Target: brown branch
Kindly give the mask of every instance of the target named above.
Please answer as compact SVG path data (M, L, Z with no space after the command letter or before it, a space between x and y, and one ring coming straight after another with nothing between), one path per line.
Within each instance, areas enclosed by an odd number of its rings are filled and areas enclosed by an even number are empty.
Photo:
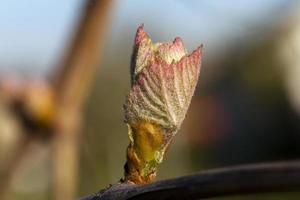
M54 75L53 79L56 90L58 93L58 98L59 104L74 109L83 105L90 87L90 84L99 61L104 43L104 38L108 15L113 1L109 0L87 0L83 14L73 41L62 63Z
M79 135L81 110L86 100L97 65L99 61L104 42L104 38L107 18L112 4L112 0L86 0L86 6L81 20L78 27L78 30L62 64L53 78L55 90L57 93L57 112L56 121L54 129L53 147L54 189L55 199L60 200L70 200L75 198L77 170L78 157Z
M94 195L82 198L79 200L111 200L115 199L122 200L149 200L147 199L165 200L170 199L175 200L209 198L220 196L236 195L241 194L266 193L271 192L300 191L300 161L289 162L262 164L247 165L217 169L198 173L198 174L160 181L145 185L117 184L105 189Z
M58 67L58 69L52 78L53 83L53 87L49 87L49 90L53 90L55 94L55 108L54 123L49 121L49 126L45 129L38 119L32 122L29 114L24 112L23 107L26 103L27 98L18 96L18 108L13 110L22 124L22 132L24 132L25 141L23 145L18 146L18 152L12 162L8 164L8 169L0 181L2 195L8 191L11 180L25 156L26 152L27 144L33 142L31 135L37 136L38 140L46 135L47 139L52 139L53 145L53 158L54 198L58 200L73 200L75 196L76 186L78 150L79 142L78 136L80 125L80 120L81 110L86 100L97 65L100 60L101 52L104 45L104 38L106 27L106 23L113 0L86 0L83 14L74 38L67 52L63 61ZM35 129L41 125L44 128L40 130ZM47 137L53 133L53 137ZM29 132L33 134L25 134ZM11 102L12 106L15 103Z
M28 151L32 145L35 141L33 138L27 137L23 137L25 138L21 138L16 147L15 152L13 152L12 158L10 162L7 163L7 166L4 174L0 173L1 176L0 181L0 199L8 199L9 193L10 192L12 179L14 178L20 165L24 159L28 156Z

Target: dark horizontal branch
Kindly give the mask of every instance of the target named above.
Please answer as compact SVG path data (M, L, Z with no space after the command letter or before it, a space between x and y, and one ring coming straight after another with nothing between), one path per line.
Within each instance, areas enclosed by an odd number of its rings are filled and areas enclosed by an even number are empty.
M296 191L300 191L300 161L292 161L290 162L286 162L262 164L247 165L217 169L201 172L197 174L167 180L159 181L150 184L140 185L127 184L123 183L117 184L103 190L96 194L81 198L80 200L148 200L152 199L161 200L165 200L169 199L176 200L194 199L243 194L263 193L274 192Z

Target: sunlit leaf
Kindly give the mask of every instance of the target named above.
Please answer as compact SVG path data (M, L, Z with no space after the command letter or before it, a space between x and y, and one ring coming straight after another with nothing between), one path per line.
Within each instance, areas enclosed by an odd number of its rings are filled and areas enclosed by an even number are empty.
M180 127L188 108L195 89L200 71L202 50L202 46L199 47L190 54L188 54L181 39L177 37L173 42L153 44L147 33L143 30L143 26L140 26L137 31L132 59L131 74L132 87L124 105L125 115L125 121L128 125L129 129L130 143L127 155L126 178L130 181L138 183L151 181L155 176L157 164L161 162L166 149L172 138Z

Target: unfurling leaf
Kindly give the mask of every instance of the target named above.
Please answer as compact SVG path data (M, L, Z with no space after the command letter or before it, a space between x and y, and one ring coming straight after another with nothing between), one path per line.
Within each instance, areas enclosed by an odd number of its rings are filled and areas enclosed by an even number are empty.
M197 83L200 70L202 50L202 45L195 50L190 54L188 54L183 44L182 40L178 37L172 42L164 43L153 43L141 25L137 31L135 39L134 50L131 63L131 79L132 87L124 105L125 117L125 121L128 126L128 131L130 142L127 151L127 162L125 166L125 180L135 183L144 183L151 182L156 175L157 165L161 163L166 150L177 131L178 131L187 111Z

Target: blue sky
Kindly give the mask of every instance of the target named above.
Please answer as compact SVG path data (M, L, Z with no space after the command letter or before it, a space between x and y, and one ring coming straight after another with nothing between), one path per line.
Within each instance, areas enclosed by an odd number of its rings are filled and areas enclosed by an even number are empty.
M16 63L19 66L19 61L25 65L35 64L42 67L53 64L54 60L59 54L64 43L70 39L69 35L74 24L74 20L79 17L79 8L83 1L77 0L66 0L62 1L56 0L28 0L24 1L16 0L8 0L1 2L0 11L0 64L3 63L8 65ZM2 64L2 69L5 65Z
M152 28L160 31L160 36L153 35L155 40L169 40L179 35L185 40L189 48L194 48L195 38L200 41L216 47L220 43L245 35L255 32L255 27L259 27L269 26L279 14L273 13L286 4L287 0L251 0L253 1L243 0L220 1L218 0L185 1L177 0L151 0L146 1L132 0L118 0L113 13L111 27L112 38L117 42L122 38L122 30L126 29L131 30L128 34L133 36L136 26L141 23L145 24L147 30L150 32ZM24 1L16 0L6 0L1 2L0 11L0 68L18 65L18 68L26 70L31 64L36 66L31 70L45 71L56 62L60 55L65 44L70 40L75 21L79 17L81 4L86 0L28 0Z

